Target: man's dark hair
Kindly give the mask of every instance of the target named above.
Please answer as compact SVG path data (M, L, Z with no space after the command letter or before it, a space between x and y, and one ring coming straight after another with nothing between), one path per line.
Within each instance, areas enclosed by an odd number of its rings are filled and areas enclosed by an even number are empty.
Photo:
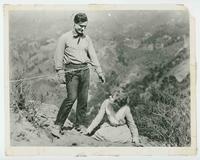
M87 15L84 13L77 13L74 17L74 23L79 24L77 23L84 22L88 21Z

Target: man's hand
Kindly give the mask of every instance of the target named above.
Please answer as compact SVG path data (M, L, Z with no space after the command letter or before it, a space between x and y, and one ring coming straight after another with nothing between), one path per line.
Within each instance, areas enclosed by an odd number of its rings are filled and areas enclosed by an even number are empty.
M59 70L57 73L58 79L61 84L65 84L66 80L65 79L65 71L63 70Z
M101 80L102 83L105 83L105 77L103 73L99 73L98 75L100 80Z

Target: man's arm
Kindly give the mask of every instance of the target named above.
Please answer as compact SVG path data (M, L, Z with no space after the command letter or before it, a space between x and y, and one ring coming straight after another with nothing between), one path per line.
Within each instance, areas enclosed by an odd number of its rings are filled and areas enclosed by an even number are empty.
M106 110L106 107L108 103L106 99L102 104L98 113L95 118L87 129L87 133L89 133L90 134L99 124L103 118L105 114Z
M65 51L65 41L64 36L61 36L58 40L57 46L54 57L55 63L55 67L56 71L58 74L58 79L60 83L64 84L65 82L65 75L63 67L64 49Z
M56 71L63 70L63 60L65 47L65 43L64 36L61 36L58 40L58 41L54 57L55 63L55 67Z
M95 68L95 70L97 73L102 82L105 82L105 79L100 65L96 54L95 50L93 46L92 39L91 41L90 37L87 36L89 44L88 49L88 53L91 61L91 65Z

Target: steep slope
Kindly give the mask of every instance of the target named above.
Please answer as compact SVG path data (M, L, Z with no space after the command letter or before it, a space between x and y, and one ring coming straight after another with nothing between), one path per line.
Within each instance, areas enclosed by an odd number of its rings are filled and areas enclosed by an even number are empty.
M124 88L131 98L130 104L134 118L139 129L139 134L171 146L186 146L190 145L190 128L189 124L190 120L189 111L190 102L189 77L188 71L189 59L189 42L184 39L189 36L188 13L179 11L170 12L164 11L153 12L149 11L125 12L106 11L102 12L89 12L88 14L91 19L88 28L88 32L92 39L101 65L105 73L106 79L106 84L100 84L95 73L91 70L91 84L89 93L88 118L88 125L96 114L103 100L108 97L112 90L119 87ZM25 12L16 13L11 16L10 23L10 79L15 79L50 74L50 78L39 79L22 82L12 83L10 88L11 102L11 108L17 109L15 105L19 105L21 108L26 108L28 101L32 100L55 105L58 107L66 95L65 87L59 85L55 79L55 74L53 57L58 37L72 27L69 24L72 19L65 17L70 17L73 12L58 12L50 14L45 11L33 14ZM98 21L100 17L103 21ZM184 123L179 122L183 120ZM22 21L24 22L22 27ZM180 136L181 132L183 136Z

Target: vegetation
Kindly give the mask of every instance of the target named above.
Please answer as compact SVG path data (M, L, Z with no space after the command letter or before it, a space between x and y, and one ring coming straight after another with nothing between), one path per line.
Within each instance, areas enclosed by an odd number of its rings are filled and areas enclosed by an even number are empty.
M130 105L132 113L140 134L154 140L161 142L167 146L188 146L191 144L190 125L190 74L183 70L181 70L185 76L180 77L176 71L182 63L189 60L189 52L188 48L184 48L185 41L184 37L188 37L189 33L188 17L187 13L176 11L172 14L165 12L152 13L148 12L135 12L131 14L124 12L120 14L112 11L112 19L107 18L107 13L102 12L97 14L92 12L88 14L102 17L103 22L95 21L91 21L88 31L92 38L95 46L100 63L105 73L107 83L103 84L98 83L94 73L91 72L90 100L88 106L88 125L97 113L100 106L104 99L108 97L114 88L122 88L130 97ZM56 40L60 34L65 32L69 27L69 19L66 21L66 14L60 13L56 13L59 18L49 18L49 15L43 14L38 12L36 15L27 14L12 15L10 22L11 26L10 49L10 78L15 79L50 74L55 74L53 56L56 44ZM26 119L35 123L35 110L38 106L38 102L52 104L59 106L66 95L65 87L60 87L54 78L48 78L36 80L11 83L10 92L11 106L11 110L17 113L24 111ZM157 42L164 44L157 47L150 48L146 47L152 44L156 46ZM134 40L141 43L138 46L133 44ZM36 17L38 17L38 23L32 23ZM35 106L29 102L32 101L37 102ZM130 22L135 16L136 22ZM23 27L27 27L29 28L27 32ZM30 23L36 27L29 27ZM71 113L72 119L75 113ZM19 25L24 21L23 26ZM120 18L121 23L117 22Z

